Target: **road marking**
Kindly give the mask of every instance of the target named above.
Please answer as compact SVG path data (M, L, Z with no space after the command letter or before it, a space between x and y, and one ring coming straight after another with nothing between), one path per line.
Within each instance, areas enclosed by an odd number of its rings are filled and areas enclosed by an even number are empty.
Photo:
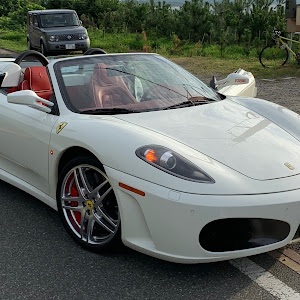
M271 256L286 266L299 274L300 274L300 255L291 249L287 248L282 248L275 250L268 253Z
M229 260L229 263L246 275L256 283L267 291L274 296L280 299L285 300L300 300L300 294L294 290L278 279L269 272L264 269L246 257L241 259Z

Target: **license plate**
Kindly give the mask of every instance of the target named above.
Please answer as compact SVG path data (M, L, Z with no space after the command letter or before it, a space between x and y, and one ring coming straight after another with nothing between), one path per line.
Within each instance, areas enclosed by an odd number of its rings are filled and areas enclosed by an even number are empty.
M75 49L75 44L66 44L66 49Z

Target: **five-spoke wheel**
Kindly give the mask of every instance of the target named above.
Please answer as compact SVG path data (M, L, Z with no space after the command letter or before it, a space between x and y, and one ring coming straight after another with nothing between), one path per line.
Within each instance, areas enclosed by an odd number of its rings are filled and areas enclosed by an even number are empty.
M60 176L58 194L58 202L59 210L65 226L70 235L79 243L90 250L97 251L105 250L120 243L120 217L116 198L110 182L101 165L97 160L90 157L80 157L74 159L65 167Z

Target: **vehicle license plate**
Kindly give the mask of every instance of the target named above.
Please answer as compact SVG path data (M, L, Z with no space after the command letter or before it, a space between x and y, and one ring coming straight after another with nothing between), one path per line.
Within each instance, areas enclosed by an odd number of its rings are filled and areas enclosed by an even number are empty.
M75 44L66 44L66 49L75 49Z

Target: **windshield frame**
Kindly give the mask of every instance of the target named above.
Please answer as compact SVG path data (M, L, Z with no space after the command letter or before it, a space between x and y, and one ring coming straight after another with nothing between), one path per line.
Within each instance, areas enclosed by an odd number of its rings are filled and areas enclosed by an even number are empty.
M206 98L211 101L203 101L202 104L206 104L220 101L222 99L215 90L212 89L198 78L180 66L173 62L158 54L154 53L115 53L113 54L103 54L77 57L67 58L61 59L53 64L53 68L62 98L67 108L71 111L75 113L81 114L85 110L79 110L73 105L69 95L65 84L63 79L63 75L61 71L61 66L68 62L70 62L73 60L82 60L81 64L91 59L91 58L102 57L130 56L156 56L161 59L166 61L166 63L170 64L175 73L177 67L185 74L192 77L207 89L214 97ZM168 109L168 105L164 107L157 107L149 109L139 110L134 111L140 113L145 112L156 111L160 111ZM164 88L168 89L168 88L158 83L153 83ZM186 97L185 101L189 101L192 103L194 102L187 97ZM187 105L188 106L195 106L199 104L199 100L197 104ZM175 93L179 93L173 90L170 90ZM179 105L176 109L182 108ZM102 63L100 59L98 63ZM111 107L112 111L115 107ZM114 113L117 114L123 114L121 113ZM101 115L100 111L98 115ZM177 102L179 104L182 102ZM99 107L99 112L101 109ZM69 66L72 67L72 64Z

